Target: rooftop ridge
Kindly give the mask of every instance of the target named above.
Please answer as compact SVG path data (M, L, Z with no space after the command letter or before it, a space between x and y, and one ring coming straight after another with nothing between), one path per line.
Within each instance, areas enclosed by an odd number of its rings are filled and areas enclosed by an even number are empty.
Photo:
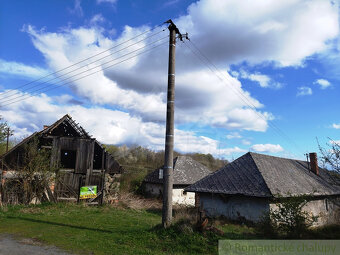
M303 160L297 159L296 159L284 157L275 156L261 153L253 152L250 151L246 153L247 155L247 153L252 154L259 155L263 156L276 158L289 160L293 160L297 161L308 162Z

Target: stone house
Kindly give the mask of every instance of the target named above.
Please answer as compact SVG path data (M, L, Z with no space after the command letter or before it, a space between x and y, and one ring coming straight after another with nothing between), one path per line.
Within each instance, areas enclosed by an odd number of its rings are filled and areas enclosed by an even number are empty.
M205 211L207 217L213 217L224 216L233 220L246 220L255 222L259 221L264 214L275 208L280 199L288 199L293 196L308 195L309 201L302 210L319 217L316 225L340 224L340 183L338 178L334 176L331 172L322 168L318 167L316 153L310 153L310 162L271 156L250 152L248 152L219 170L184 189L188 192L194 192L199 196L201 209Z
M179 156L174 159L174 163L173 167L174 171L173 178L173 204L189 205L194 206L195 204L195 193L191 192L185 192L184 189L185 188L206 176L212 173L207 167L187 156ZM150 197L161 197L163 190L163 168L159 168L149 174L145 178L143 182L143 186L145 194Z

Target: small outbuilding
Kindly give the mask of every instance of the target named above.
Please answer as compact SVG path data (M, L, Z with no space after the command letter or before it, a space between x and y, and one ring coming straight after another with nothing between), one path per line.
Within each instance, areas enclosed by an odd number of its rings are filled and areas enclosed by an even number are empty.
M174 168L173 181L173 204L190 205L195 206L195 193L191 192L185 192L184 189L185 188L201 179L208 175L212 173L207 167L187 156L179 156L174 159L173 170ZM159 168L147 175L143 182L144 191L147 196L152 197L162 197L163 187L163 168Z
M280 199L289 199L289 197L303 195L308 197L308 203L304 206L303 210L315 216L319 216L316 225L340 224L340 185L339 181L330 171L318 167L316 153L310 153L310 162L271 156L250 152L242 156L210 175L187 187L185 191L190 192L194 192L199 196L201 209L205 212L206 216L213 217L224 216L232 220L246 220L256 222L260 220L263 215L276 207L276 203L280 203Z

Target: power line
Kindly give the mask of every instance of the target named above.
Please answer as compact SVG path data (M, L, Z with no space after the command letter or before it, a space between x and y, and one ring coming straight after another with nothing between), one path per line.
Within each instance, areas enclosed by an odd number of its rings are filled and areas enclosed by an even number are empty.
M0 94L0 101L3 101L1 100L6 99L5 102L10 98L21 92L29 91L34 88L42 85L47 83L58 79L69 74L77 71L89 65L97 62L124 50L137 44L148 39L157 35L166 30L164 29L160 31L145 38L127 46L117 51L110 53L110 54L93 61L75 69L68 72L62 74L53 78L47 80L41 83L39 83L26 89L19 91L15 92L16 91L12 90L8 91L7 93L14 92L14 94L10 95L6 95L6 93ZM66 68L64 68L54 73L60 72L73 66L75 65L73 65ZM87 60L89 59L88 57ZM80 61L83 62L85 61Z
M75 81L85 78L89 76L107 69L119 64L127 61L137 56L145 53L150 51L167 43L167 41L164 42L159 44L143 51L136 54L130 57L119 62L118 62L106 67L94 72L78 78L69 82L56 86L52 88L46 88L48 89L41 91L44 92L50 91ZM0 107L2 107L10 105L14 103L22 101L34 96L38 95L40 93L35 93L37 94L23 95L21 96L25 97L18 100L9 102L8 104L1 105ZM76 86L75 85L75 84L71 84L70 87ZM169 36L165 37L166 38Z
M168 38L168 36L166 36L150 43L145 46L132 51L119 57L106 62L91 68L89 68L89 69L76 74L72 75L71 76L61 80L61 82L67 81L68 80L72 80L70 79L79 75L87 72L96 68L102 67L103 66L107 64L117 60L131 54L136 52L140 50L158 42L165 39L166 38ZM4 100L0 100L0 103L4 103L12 101L18 98L20 98L24 96L22 95L17 95L19 96L12 98L11 98ZM50 87L50 85L46 85L46 86L36 89L30 92L30 93L34 92L33 93L44 89ZM105 69L100 69L103 70Z
M160 24L151 29L145 31L129 39L110 48L94 55L80 61L64 68L58 70L47 75L29 82L14 88L14 90L17 90L28 85L41 80L45 78L53 75L65 70L69 68L77 65L90 59L100 55L122 45L139 37L154 30L155 29L164 25L163 23L161 24ZM0 95L2 95L7 93L9 92L2 92ZM165 30L160 31L161 32Z
M296 148L297 148L299 152L304 151L287 135L279 128L273 123L268 120L262 113L258 112L256 106L246 97L239 91L236 89L234 87L229 81L225 79L225 75L217 68L215 64L210 61L208 57L190 40L189 42L193 45L197 52L195 52L186 42L185 44L196 57L209 68L209 70L213 73L224 83L228 85L232 90L238 94L241 100L254 110L254 111L258 116L266 121L270 127L272 127L274 131L288 141ZM222 75L222 78L218 75L215 72L211 67L212 65L216 71L221 75ZM200 56L196 53L199 52ZM202 55L204 59L201 58Z

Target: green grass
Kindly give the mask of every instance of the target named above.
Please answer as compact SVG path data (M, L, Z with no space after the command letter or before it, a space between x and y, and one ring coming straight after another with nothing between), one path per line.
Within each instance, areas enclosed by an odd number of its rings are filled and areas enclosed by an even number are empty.
M19 237L31 238L79 254L217 254L218 239L264 239L264 236L256 232L254 227L227 222L216 221L212 224L223 230L225 234L221 237L211 231L202 233L185 228L178 222L170 228L165 230L160 226L161 220L161 211L154 211L125 209L107 206L97 207L92 207L81 205L59 203L54 205L15 206L0 208L0 233L9 233ZM308 233L307 239L340 239L340 226L331 226L324 228L312 230Z
M84 254L216 254L218 239L223 239L215 234L209 233L203 235L197 232L187 233L179 230L179 226L175 225L169 229L165 230L160 227L161 219L161 214L157 211L147 211L145 210L137 211L129 209L120 209L108 206L98 207L91 207L79 205L65 204L56 204L58 205L20 206L8 207L0 211L0 233L9 233L21 237L26 237L35 239L64 249L72 252ZM242 233L242 227L236 231L240 236ZM234 235L230 232L230 238ZM228 238L228 233L227 235L222 238ZM243 230L248 231L246 227Z

